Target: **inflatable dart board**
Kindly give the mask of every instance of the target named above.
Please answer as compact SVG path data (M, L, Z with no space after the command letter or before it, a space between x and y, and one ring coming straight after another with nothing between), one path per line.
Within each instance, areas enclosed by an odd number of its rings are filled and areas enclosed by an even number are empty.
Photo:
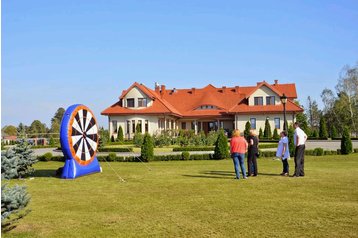
M80 104L76 104L71 106L66 110L62 119L60 131L60 140L61 146L65 159L65 165L64 165L61 177L67 179L73 179L77 177L102 171L96 156L96 152L99 140L97 123L93 113L88 107Z

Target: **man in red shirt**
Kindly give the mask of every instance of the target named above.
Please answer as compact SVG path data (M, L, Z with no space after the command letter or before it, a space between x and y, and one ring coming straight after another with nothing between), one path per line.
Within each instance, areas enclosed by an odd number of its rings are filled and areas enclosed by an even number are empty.
M239 166L240 164L242 174L244 179L247 179L245 165L244 166L245 154L246 153L248 148L248 144L244 137L240 136L240 131L238 130L234 130L232 136L232 138L230 142L230 148L231 156L233 159L234 166L236 175L236 179L240 179Z

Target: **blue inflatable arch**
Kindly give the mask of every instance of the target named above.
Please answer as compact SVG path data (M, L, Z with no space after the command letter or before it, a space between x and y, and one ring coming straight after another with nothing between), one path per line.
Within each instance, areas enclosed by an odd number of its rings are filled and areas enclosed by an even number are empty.
M60 131L60 140L61 146L65 159L65 164L63 168L61 177L65 179L73 179L77 177L97 172L101 172L101 168L97 159L96 155L99 139L97 122L92 111L86 106L80 104L76 104L67 108L62 119Z

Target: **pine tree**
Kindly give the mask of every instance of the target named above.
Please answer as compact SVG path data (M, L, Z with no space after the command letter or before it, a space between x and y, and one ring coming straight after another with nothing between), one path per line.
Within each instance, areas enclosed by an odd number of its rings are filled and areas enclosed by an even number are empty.
M263 137L263 131L261 127L260 126L259 133L259 139L262 139Z
M264 138L269 139L273 138L272 137L271 127L269 122L268 118L266 118L264 132Z
M339 136L337 130L337 129L333 124L331 127L331 138L338 138Z
M341 154L348 154L352 153L352 142L350 136L349 128L346 126L344 129L342 136L341 143Z
M327 127L325 119L322 115L320 119L319 133L319 137L322 138L327 139L328 137Z
M17 178L18 176L18 165L19 157L15 155L15 154L13 149L9 149L4 152L1 152L1 178L4 179L8 179Z
M292 125L292 123L288 128L288 133L287 131L289 142L289 147L290 155L293 156L294 156L295 151L294 138L294 129Z
M315 129L314 128L312 135L313 138L318 138L319 136L319 134L317 130Z
M30 197L27 192L25 187L16 185L12 187L8 187L7 184L2 184L1 189L1 228L2 232L8 232L16 227L16 221L22 218L28 214L31 210L24 210L30 201Z
M55 146L55 141L53 137L51 135L49 142L50 147L51 146Z
M219 133L217 140L215 144L214 155L214 159L220 160L221 159L229 158L229 151L228 140L226 136L225 135L223 130L220 130Z
M273 139L278 140L279 138L279 136L277 128L275 128L273 134Z
M21 140L20 143L15 146L11 148L3 154L2 155L2 169L2 177L4 173L4 177L8 179L15 178L22 178L29 174L34 172L34 170L31 165L35 164L38 160L33 154L35 153L33 151L27 143L23 140ZM9 169L13 166L7 165L11 163L17 164L16 165L16 173L12 170L11 169L11 173Z
M149 161L153 159L154 157L154 145L153 140L149 133L145 133L143 141L141 148L141 157L143 161Z
M124 141L124 136L122 126L119 126L117 138L117 141L122 142Z
M249 137L250 133L251 125L249 121L247 121L245 125L244 136L246 139Z

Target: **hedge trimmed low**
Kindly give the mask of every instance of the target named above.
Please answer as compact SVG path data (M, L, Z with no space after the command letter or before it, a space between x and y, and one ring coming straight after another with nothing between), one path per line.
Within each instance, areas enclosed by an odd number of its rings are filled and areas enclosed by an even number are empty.
M117 147L113 148L109 147L104 147L106 148L101 148L100 147L99 152L133 152L133 148L131 147L115 148Z
M199 146L195 147L191 146L189 147L177 147L173 148L173 152L190 151L214 151L215 146L207 146L201 147Z
M265 149L272 148L276 148L278 147L278 143L259 143L259 149Z

